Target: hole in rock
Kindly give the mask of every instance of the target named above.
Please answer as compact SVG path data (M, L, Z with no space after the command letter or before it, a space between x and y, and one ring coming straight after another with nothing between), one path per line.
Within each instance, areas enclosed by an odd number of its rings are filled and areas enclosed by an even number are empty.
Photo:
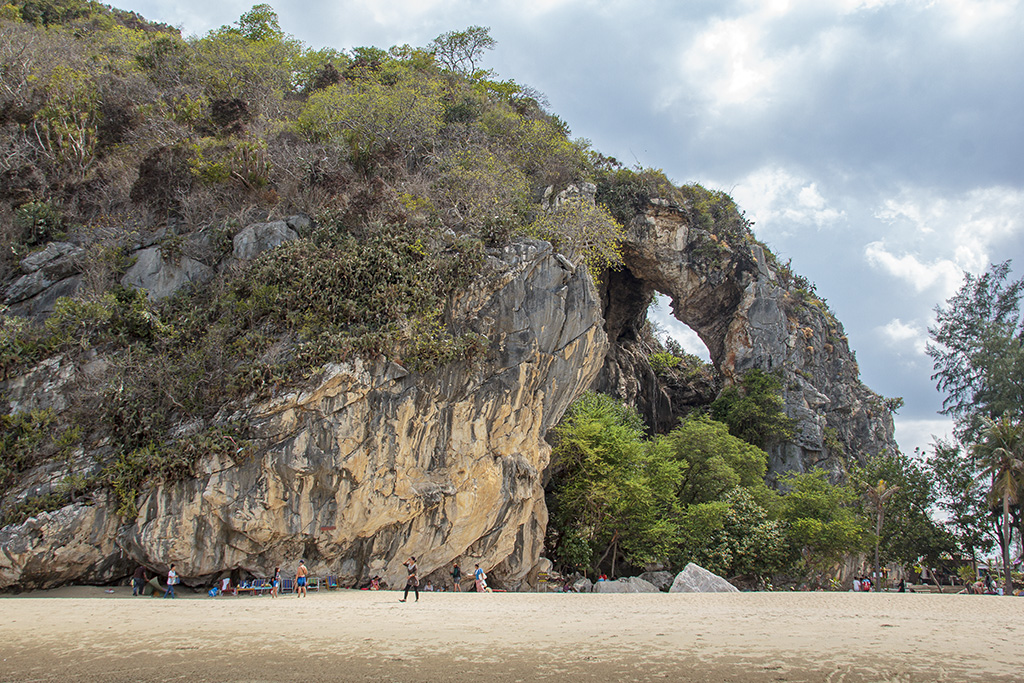
M657 337L664 345L668 339L672 339L680 345L685 352L697 356L706 362L711 362L710 353L707 347L694 330L674 317L672 313L670 298L657 292L648 310L648 318L653 325Z

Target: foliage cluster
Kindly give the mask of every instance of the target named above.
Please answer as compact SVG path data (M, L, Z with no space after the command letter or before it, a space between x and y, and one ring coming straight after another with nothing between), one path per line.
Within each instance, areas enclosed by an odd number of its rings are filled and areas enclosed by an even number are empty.
M1024 319L1019 308L1024 289L1024 278L1012 280L1010 261L994 264L982 275L967 274L959 291L942 306L936 308L936 324L928 330L932 338L927 350L933 361L937 388L946 394L942 410L953 418L956 441L937 441L929 463L941 488L940 504L961 554L974 560L996 546L1001 550L1005 590L1011 589L1010 564L1024 540L1024 405Z
M745 373L739 383L726 387L710 407L712 417L728 426L731 434L763 449L780 442L792 439L795 434L795 421L784 414L781 394L782 382L778 377L758 369L754 369Z
M767 455L763 450L730 434L727 426L706 415L691 415L669 434L649 439L637 412L606 395L586 394L571 407L555 430L554 473L549 489L550 528L547 540L550 552L564 568L616 574L617 570L657 562L680 566L691 560L727 577L750 576L765 580L779 571L802 572L819 580L846 554L863 548L867 538L866 521L858 515L853 487L829 483L822 472L785 476L783 494L775 493L764 484Z

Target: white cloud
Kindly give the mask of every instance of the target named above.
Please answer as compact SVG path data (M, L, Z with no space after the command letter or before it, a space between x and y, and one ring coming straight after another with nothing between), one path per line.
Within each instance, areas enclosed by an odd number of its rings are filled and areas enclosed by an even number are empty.
M865 248L865 255L868 263L882 269L891 275L910 284L917 293L934 288L939 290L941 298L946 299L955 292L963 279L963 270L952 261L947 259L939 259L926 264L915 255L906 253L897 255L889 251L883 241L876 241L868 244Z
M780 65L780 59L770 57L760 45L763 30L755 14L737 19L711 21L705 30L697 35L680 57L679 67L690 87L695 87L714 108L739 105L749 106L762 100L773 87ZM675 89L665 101L671 101L681 93Z
M825 228L845 219L845 212L833 207L821 193L817 184L781 167L771 166L761 168L746 176L729 191L731 195L757 225L757 233L762 236L788 234L796 227L808 227Z
M929 337L926 328L914 322L905 323L897 317L888 323L877 329L890 344L900 348L910 348L914 354L922 356L926 355L926 348Z
M693 330L679 321L672 315L668 297L657 293L654 303L648 313L650 319L663 334L658 335L663 342L666 336L675 339L686 352L697 356L710 363L710 354L705 344Z
M871 242L865 248L865 256L869 263L910 284L919 292L932 288L945 300L961 286L964 271L975 273L983 272L992 261L1002 260L1005 256L996 252L998 245L1016 235L1024 234L1024 190L1005 187L992 187L970 190L959 195L949 196L927 188L903 189L896 195L885 200L876 214L876 218L888 225L903 247L893 246L886 240Z
M924 453L929 454L936 439L952 440L953 426L952 420L947 418L925 419L909 419L896 415L894 419L895 433L897 442L904 453L911 454L916 449L921 449Z

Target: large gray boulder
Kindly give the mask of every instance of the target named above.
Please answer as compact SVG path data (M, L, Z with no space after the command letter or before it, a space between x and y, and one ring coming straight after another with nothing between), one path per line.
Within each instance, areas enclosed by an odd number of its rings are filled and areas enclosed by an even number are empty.
M214 275L214 269L196 260L182 254L177 260L165 258L161 247L152 247L135 252L136 260L122 278L121 283L126 286L130 286L145 290L150 301L157 301L167 298L188 284L199 284L209 281Z
M56 300L62 296L70 296L76 292L81 282L80 271L80 262L85 250L67 242L54 242L48 244L45 248L26 257L19 263L24 274L7 287L3 300L9 307L12 314L42 319L53 312Z
M660 590L654 585L638 577L626 577L612 581L600 581L593 585L593 592L600 593L656 593Z
M247 227L233 237L233 254L236 259L243 260L252 260L265 251L275 248L288 241L299 239L298 233L290 227L289 221L280 220L267 223L254 224Z
M672 585L674 578L670 572L666 571L650 571L640 574L639 578L652 584L660 591L668 591Z
M682 593L739 592L737 588L721 577L693 563L689 563L676 577L669 591L673 593Z

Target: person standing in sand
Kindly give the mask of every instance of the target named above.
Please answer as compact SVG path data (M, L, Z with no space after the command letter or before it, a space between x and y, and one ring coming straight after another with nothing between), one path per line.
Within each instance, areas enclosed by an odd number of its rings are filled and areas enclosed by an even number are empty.
M296 590L300 598L307 595L306 586L307 582L308 570L304 564L304 560L300 560L299 566L296 573Z
M276 566L272 581L271 592L271 597L277 597L280 585L280 568Z
M458 592L462 591L460 585L462 573L461 568L458 561L455 561L453 567L451 574L453 581L453 591Z
M146 570L142 565L139 565L135 571L132 578L133 596L142 596L144 587L147 581Z
M171 563L167 578L167 588L164 597L176 598L174 587L178 582L178 576L175 570L175 565Z
M474 573L476 592L486 592L487 585L486 582L486 575L478 563L476 564Z
M407 582L404 593L403 598L400 599L401 602L406 602L409 590L412 588L415 594L415 599L418 603L418 590L419 582L417 572L416 558L412 556L408 560L402 564L407 568L408 574Z

